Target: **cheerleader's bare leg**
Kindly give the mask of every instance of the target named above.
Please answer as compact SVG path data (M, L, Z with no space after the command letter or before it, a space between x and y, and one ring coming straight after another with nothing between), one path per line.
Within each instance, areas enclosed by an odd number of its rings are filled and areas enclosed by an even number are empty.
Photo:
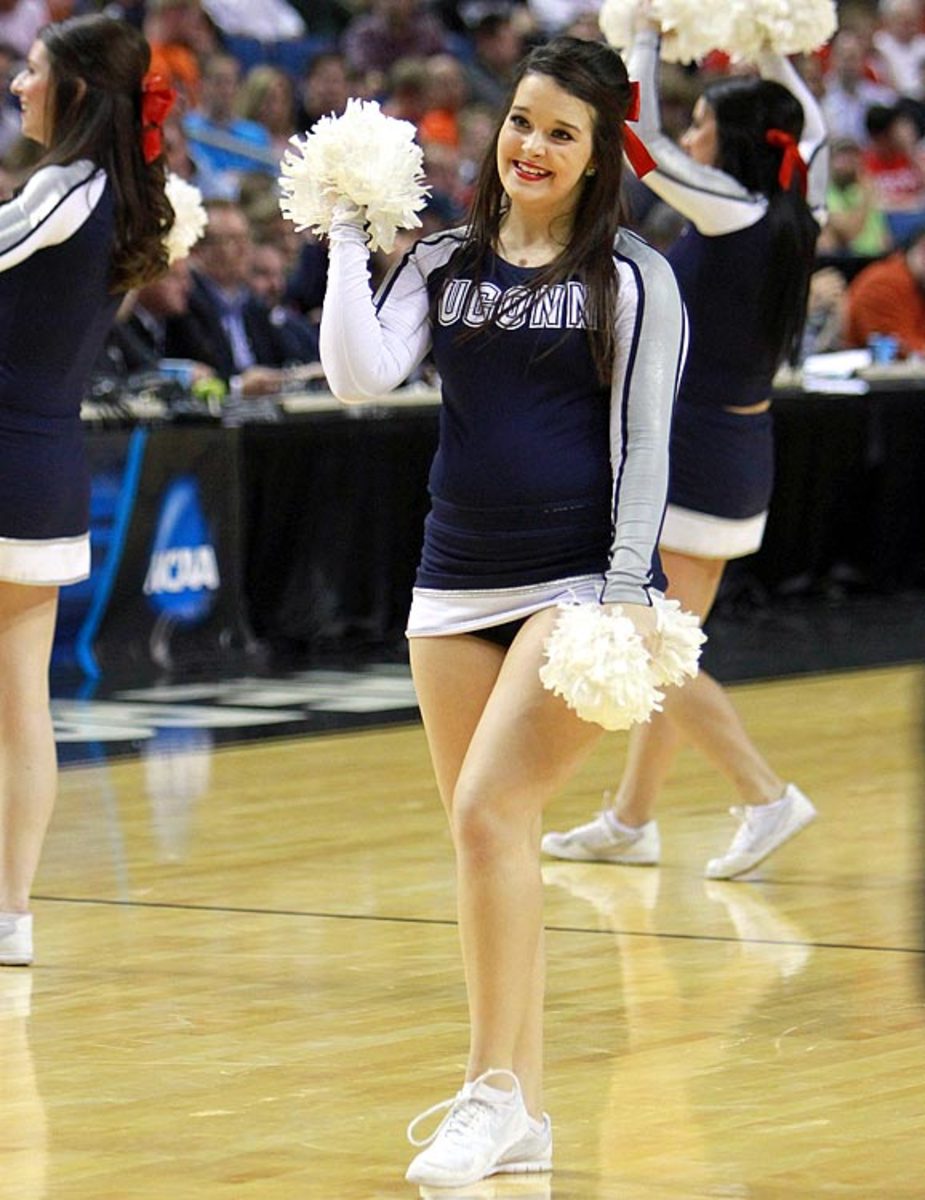
M58 592L57 587L28 586L2 581L0 585L0 913L25 913L29 907L29 897L55 800L57 785L56 753L49 707L48 671L57 612Z
M467 1078L472 1079L490 1069L507 1069L518 1076L530 1114L541 1114L543 969L542 908L539 837L542 809L590 751L602 730L581 720L539 682L543 645L558 614L549 609L528 620L505 656L471 636L411 639L412 668L437 775L447 804L457 862L457 903L471 1024Z

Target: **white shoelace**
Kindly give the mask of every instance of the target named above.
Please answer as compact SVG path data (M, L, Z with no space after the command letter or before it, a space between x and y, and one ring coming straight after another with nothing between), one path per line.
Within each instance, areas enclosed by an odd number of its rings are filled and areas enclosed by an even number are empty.
M505 1069L489 1069L470 1083L468 1090L462 1090L450 1099L437 1103L421 1113L409 1123L406 1133L409 1142L417 1148L430 1145L441 1133L452 1139L464 1139L490 1116L492 1106L486 1101L471 1094L475 1088L491 1077L508 1076L513 1082L512 1098L519 1090L519 1081L514 1073ZM414 1135L417 1126L435 1114L444 1110L449 1110L433 1132L424 1139L419 1139Z

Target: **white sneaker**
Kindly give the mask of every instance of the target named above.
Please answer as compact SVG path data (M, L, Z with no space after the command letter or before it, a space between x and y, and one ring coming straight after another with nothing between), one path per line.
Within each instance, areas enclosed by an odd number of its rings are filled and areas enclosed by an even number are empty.
M816 809L807 797L793 784L788 784L782 799L768 804L731 808L730 812L742 821L727 852L708 861L705 872L707 879L730 879L749 871L813 821L817 815Z
M528 1118L528 1128L524 1136L499 1159L493 1173L524 1174L552 1171L552 1131L550 1115L544 1112L542 1122L538 1123Z
M33 918L31 913L0 913L0 966L27 966L33 962L33 939L32 934Z
M601 862L629 865L657 865L660 857L660 839L656 820L652 820L635 830L617 823L609 809L605 808L597 817L564 833L551 832L544 835L541 844L542 851L553 857L572 861Z
M529 1119L518 1080L511 1071L490 1069L474 1080L466 1083L453 1099L437 1104L414 1119L408 1127L407 1136L413 1145L427 1147L413 1159L405 1175L408 1182L440 1187L457 1187L473 1183L505 1168L499 1166L500 1160L522 1141L529 1130ZM433 1135L421 1141L414 1136L414 1129L422 1121L445 1108L450 1109ZM513 1081L513 1091L504 1092L489 1085L487 1080L505 1075Z

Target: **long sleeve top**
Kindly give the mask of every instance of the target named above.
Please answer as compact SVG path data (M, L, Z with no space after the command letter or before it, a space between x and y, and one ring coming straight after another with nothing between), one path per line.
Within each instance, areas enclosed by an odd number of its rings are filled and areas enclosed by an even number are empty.
M524 288L531 272L486 251L478 272L447 273L447 266L465 238L463 229L440 233L419 241L397 266L374 301L370 291L364 236L355 226L332 230L329 275L320 335L322 364L333 391L345 402L382 397L403 382L431 350L442 381L439 446L430 475L432 503L418 585L441 588L504 588L600 572L603 600L648 603L650 589L656 588L656 548L665 506L669 423L686 345L686 319L673 274L663 258L633 234L621 231L612 250L619 286L616 326L618 349L611 380L604 386L597 376L587 339L583 285L575 279L533 293ZM501 304L498 324L486 325L486 315Z

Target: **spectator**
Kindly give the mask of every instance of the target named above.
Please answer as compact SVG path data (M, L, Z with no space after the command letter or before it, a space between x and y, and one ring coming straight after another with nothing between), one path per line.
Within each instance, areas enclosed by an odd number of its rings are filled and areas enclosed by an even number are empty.
M831 145L830 178L826 198L828 221L821 232L816 251L821 254L879 257L890 249L892 241L886 219L878 207L872 187L863 174L860 146L852 139L837 139Z
M436 17L424 10L421 0L372 0L371 12L357 16L350 24L343 38L343 49L348 62L353 69L362 72L374 71L387 72L399 58L422 58L445 51L447 47L446 33Z
M52 20L52 15L46 0L0 0L0 41L13 47L16 54L21 60L25 58L40 29Z
M151 73L162 77L180 93L187 105L194 106L199 102L201 76L196 47L202 15L199 0L147 0L142 32L151 46Z
M425 143L423 165L427 183L431 189L429 204L432 218L443 228L450 227L463 221L465 217L467 193L460 170L461 162L459 150L451 145L439 142Z
M427 77L426 60L419 58L401 58L394 63L388 73L387 82L387 93L382 104L382 111L387 115L396 119L405 120L417 126L423 117L426 110L426 95Z
M318 361L318 329L304 317L284 304L287 281L286 272L286 260L283 252L276 243L268 241L256 243L251 259L249 283L252 292L267 308L271 322L286 347L286 361L304 363Z
M181 316L187 312L192 281L188 260L184 258L174 263L164 276L132 293L122 307L107 340L104 352L108 372L123 377L142 372L159 370L166 353L166 322L168 318ZM195 378L206 378L215 375L211 367L197 362L194 368Z
M297 126L302 131L308 131L321 116L342 114L351 95L346 61L340 53L324 52L317 55L309 62L298 89L297 106Z
M249 225L239 205L228 201L212 201L207 204L208 222L206 232L191 254L193 281L187 313L167 319L165 345L168 357L190 358L205 362L235 390L248 397L280 392L285 378L282 368L289 363L289 343L280 337L265 305L255 296L249 285L253 247Z
M285 303L307 317L313 323L319 323L327 281L328 259L327 246L307 234L293 269L288 277L285 298Z
M238 117L234 113L240 78L240 69L236 59L226 53L217 53L206 61L203 75L201 107L188 112L184 121L184 130L193 154L224 179L229 188L239 185L241 175L248 172L277 173L278 159L273 150L269 132L257 122Z
M174 110L166 119L163 128L163 143L165 159L169 170L198 188L204 199L234 199L237 193L237 184L229 185L227 178L216 172L191 150L183 126L182 119Z
M464 201L468 206L468 199L478 177L479 167L492 140L495 122L495 117L491 109L483 104L470 103L461 112L459 117L460 145L459 178Z
M468 69L469 90L472 101L486 105L494 111L498 111L508 96L515 69L523 54L523 38L511 14L505 11L490 11L475 26L472 33L474 52L473 60Z
M804 359L811 354L832 352L841 348L845 319L846 285L845 278L837 268L829 266L815 270L810 279L807 306L807 315L803 335L800 358Z
M296 133L294 88L291 78L285 71L270 65L257 65L249 71L238 93L236 108L238 116L257 123L268 132L272 148L277 160L282 157L292 136Z
M908 232L919 224L920 217L925 216L925 174L917 153L917 132L913 119L898 106L888 107L874 105L868 112L866 120L869 144L863 155L863 168L871 182L876 207L885 215L894 241L901 241Z
M925 62L925 35L923 31L923 10L921 0L880 0L879 13L884 26L873 35L873 43L882 64L885 81L900 95L918 99L923 96L922 69Z
M419 125L421 141L441 142L457 148L460 143L460 114L468 99L468 86L464 70L458 59L450 55L443 54L434 56L427 60L425 68L425 111Z
M866 78L863 42L857 34L849 30L842 30L836 36L831 46L830 67L821 104L830 136L841 138L850 138L861 144L867 143L866 114L872 105L890 106L896 101L896 95L892 90Z
M892 335L898 339L901 354L925 354L925 224L912 234L904 247L887 258L870 265L860 272L848 287L844 339L846 347L864 347L874 334Z

